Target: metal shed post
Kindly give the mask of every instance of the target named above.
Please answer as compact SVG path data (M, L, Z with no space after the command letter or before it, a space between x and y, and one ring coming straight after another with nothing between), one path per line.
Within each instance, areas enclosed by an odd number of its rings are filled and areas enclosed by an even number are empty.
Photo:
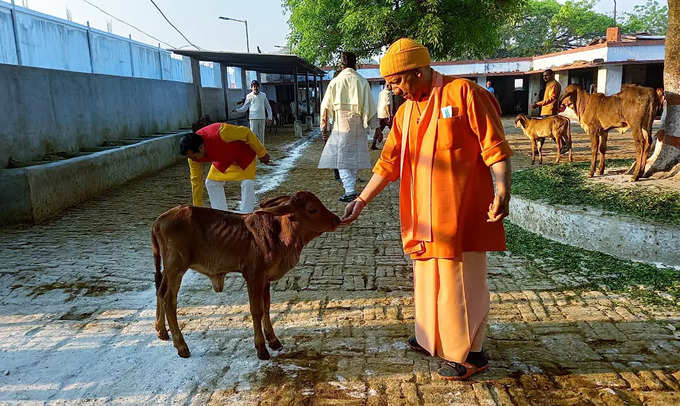
M229 120L229 109L228 92L229 84L227 74L227 68L224 64L220 63L220 74L222 81L223 92L225 109L225 120Z

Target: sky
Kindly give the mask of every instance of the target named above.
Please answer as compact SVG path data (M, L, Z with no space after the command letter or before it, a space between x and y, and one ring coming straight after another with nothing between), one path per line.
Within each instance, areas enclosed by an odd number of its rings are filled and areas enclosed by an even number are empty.
M281 52L275 45L285 46L288 29L287 18L283 13L280 0L155 0L156 3L175 26L193 43L206 50L246 52L245 24L239 22L219 20L218 15L248 21L249 44L251 52L257 52L257 46L265 53ZM193 49L182 36L169 25L149 0L86 0L109 13L175 47L185 49ZM112 22L112 33L128 37L131 33L133 39L158 46L158 41L146 36L103 13L83 0L14 0L17 6L27 5L30 9L65 19L69 8L73 22L84 24L89 21L92 27L106 31L108 21ZM164 48L171 48L165 44L160 44Z
M283 12L280 0L154 0L170 20L192 43L206 50L246 52L245 25L239 22L219 20L217 16L225 16L248 21L249 42L251 52L257 52L258 45L263 53L281 52L277 46L285 46L288 30L287 17ZM92 27L103 30L107 30L107 22L111 21L113 33L126 36L131 33L133 39L158 46L158 41L147 36L129 27L98 10L86 2L94 4L114 16L177 48L193 49L181 35L171 27L154 7L150 0L15 0L16 5L25 5L34 10L65 19L69 8L73 22L84 24L89 21ZM617 0L618 15L632 11L635 5L644 4L646 0ZM613 8L613 0L599 0L595 7L596 11L611 15ZM667 4L666 0L659 0L663 5ZM172 48L166 44L160 44L165 48Z

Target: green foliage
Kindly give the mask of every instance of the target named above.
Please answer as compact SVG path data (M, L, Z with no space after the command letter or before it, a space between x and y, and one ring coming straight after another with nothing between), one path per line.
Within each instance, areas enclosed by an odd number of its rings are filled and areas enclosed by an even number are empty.
M508 250L512 255L523 257L529 260L531 266L537 270L561 270L566 275L577 277L588 282L577 287L583 289L605 289L616 292L628 293L648 302L658 304L674 304L680 300L680 271L668 268L661 268L647 264L634 262L617 258L603 253L581 249L545 239L537 234L525 230L506 221L505 224Z
M594 38L605 36L607 28L613 26L614 22L612 18L593 10L595 0L569 0L562 4L554 0L528 0L517 15L510 18L503 30L502 47L493 55L497 57L516 56L531 56L550 53L585 45Z
M645 32L658 35L665 35L668 25L668 6L661 6L657 0L647 0L646 5L635 5L633 13L626 13L626 20L622 26L622 30L627 33Z
M512 193L533 200L544 200L551 204L578 205L584 205L596 207L609 211L628 215L665 224L680 225L680 192L673 191L661 192L656 192L646 189L632 187L626 188L615 188L601 184L587 183L585 174L590 163L585 162L573 164L564 164L552 166L544 166L513 173ZM608 165L630 165L632 160L607 160Z
M314 63L329 64L334 63L340 50L356 51L358 57L372 56L380 53L381 49L402 37L409 37L419 41L428 48L433 60L482 57L499 46L502 27L507 18L517 11L517 7L523 0L282 0L282 4L289 16L289 44L295 53Z

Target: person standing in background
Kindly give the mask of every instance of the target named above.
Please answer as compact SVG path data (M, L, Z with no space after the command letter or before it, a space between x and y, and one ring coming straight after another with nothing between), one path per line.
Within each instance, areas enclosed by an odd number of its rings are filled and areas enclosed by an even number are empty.
M554 73L550 68L543 72L543 79L546 83L546 85L543 100L533 104L531 107L534 108L541 107L541 117L546 117L559 114L559 101L561 90L561 85L554 79Z
M493 86L491 81L487 81L486 84L486 90L488 91L495 96L495 90Z
M375 127L377 119L377 110L368 81L356 72L356 57L354 53L344 51L341 55L341 64L342 70L329 84L321 104L321 123L322 139L326 142L319 161L318 168L325 168L338 169L345 193L339 198L340 201L349 202L356 198L355 188L357 180L358 169L367 168L371 166L366 133L367 129ZM329 136L329 120L333 120L332 131Z
M386 83L380 93L378 99L377 117L379 121L378 128L376 128L373 139L371 149L374 150L378 150L377 144L383 141L383 129L386 127L391 127L392 123L392 102L393 94L390 85Z
M247 95L243 104L241 107L233 110L235 112L244 112L248 110L249 116L250 129L258 138L262 144L264 144L265 128L268 120L270 122L273 117L271 106L265 93L260 91L260 86L258 80L253 80L251 83L251 92Z

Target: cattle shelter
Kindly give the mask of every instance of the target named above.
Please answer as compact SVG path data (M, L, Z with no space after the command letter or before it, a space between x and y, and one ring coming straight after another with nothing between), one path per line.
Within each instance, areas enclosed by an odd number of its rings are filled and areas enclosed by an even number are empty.
M522 113L539 116L539 109L531 109L532 104L542 99L545 85L542 79L542 73L549 68L555 72L555 77L563 89L570 84L581 84L586 91L603 93L609 95L619 92L623 84L636 84L656 88L663 88L663 65L665 54L665 37L642 34L622 35L618 27L608 28L606 38L597 39L585 46L554 53L530 57L453 61L440 61L432 62L431 66L440 73L451 76L470 79L485 87L487 81L491 81L503 115L512 115ZM364 64L359 66L358 72L370 82L375 98L384 84L377 64ZM334 70L328 66L324 79L325 83L332 80Z

